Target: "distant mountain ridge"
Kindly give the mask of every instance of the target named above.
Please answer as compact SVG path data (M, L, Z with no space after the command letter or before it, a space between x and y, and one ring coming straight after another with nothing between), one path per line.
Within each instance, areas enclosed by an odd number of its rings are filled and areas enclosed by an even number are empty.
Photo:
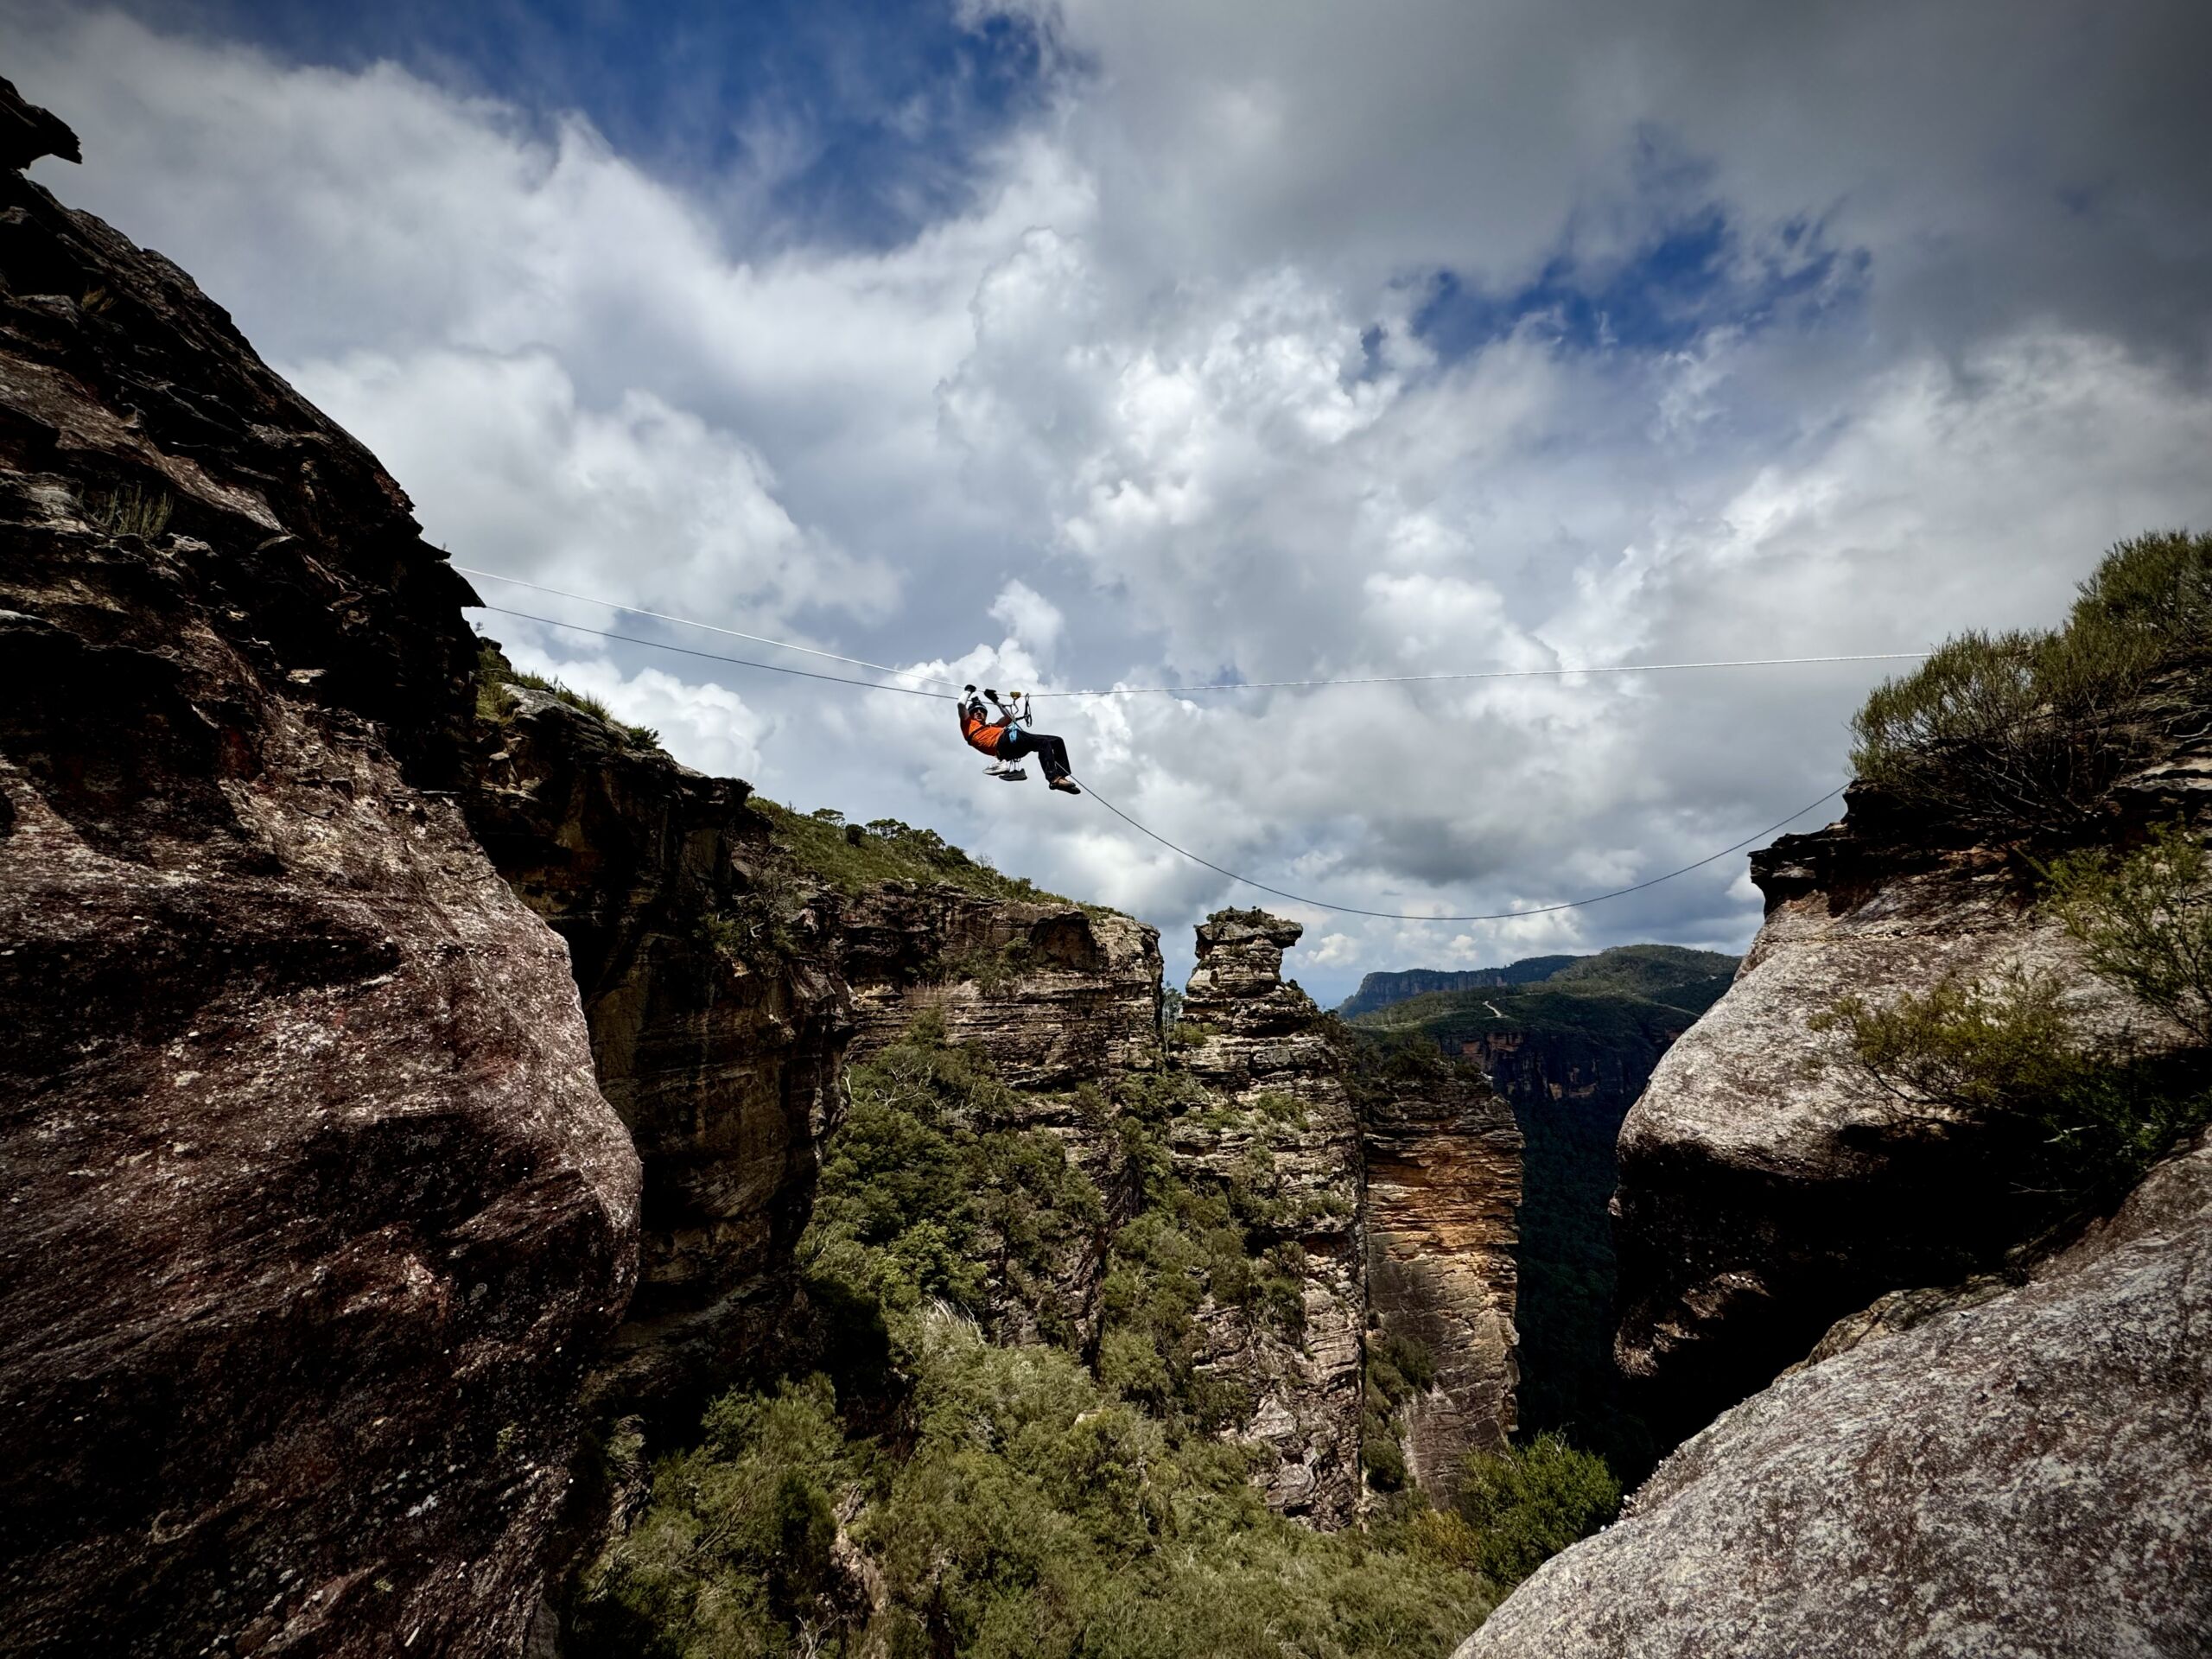
M1565 968L1585 958L1572 954L1526 957L1505 966L1461 970L1416 969L1368 973L1355 993L1335 1009L1339 1017L1348 1020L1386 1006L1426 994L1508 987L1542 981Z
M1645 944L1615 947L1591 955L1551 955L1522 958L1505 966L1460 970L1415 969L1369 973L1356 992L1336 1008L1338 1016L1349 1021L1417 998L1435 1000L1424 1003L1424 1012L1441 1013L1455 1006L1486 1006L1464 995L1474 991L1554 983L1585 995L1603 989L1700 1012L1715 999L1739 959L1726 954L1664 944Z

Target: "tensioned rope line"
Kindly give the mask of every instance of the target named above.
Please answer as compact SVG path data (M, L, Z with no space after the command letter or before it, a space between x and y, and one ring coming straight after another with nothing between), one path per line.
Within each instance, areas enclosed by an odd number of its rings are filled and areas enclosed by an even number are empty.
M1030 692L1032 698L1080 696L1098 697L1165 693L1177 695L1271 689L1306 689L1338 686L1411 683L1599 674L1623 674L1687 670L1831 664L1925 658L1928 652L1904 652L1753 659L1738 659L1442 672L1421 674L1166 686L1118 687L1110 689Z
M958 701L955 694L869 681L696 650L658 641L595 629L494 606L481 605L471 607L604 639L646 646L696 658L823 681L944 701Z
M1556 667L1183 685L1160 685L1031 692L1032 699L1215 693L1262 690L1473 681L1525 677L1560 677L1580 674L1620 674L1715 669L1923 659L1928 652L1897 652L1769 658ZM689 626L952 689L956 683L936 677L694 620L541 585L497 573L454 563L454 570L620 612ZM588 628L576 628L579 632L774 671L774 665L707 653ZM482 606L484 609L561 626L573 626L498 607ZM840 676L812 676L837 681ZM864 684L874 683L846 680L841 683Z
M653 611L548 587L505 575L454 563L450 568L465 575L480 576L620 612L696 627L742 639L936 684L957 689L953 682L921 673L766 637L751 634L717 625ZM508 611L501 613L518 615L524 613ZM632 641L649 645L653 641ZM766 668L768 664L747 664ZM743 659L726 658L735 663ZM486 606L480 608L499 609Z
M1573 901L1490 914L1429 916L1375 911L1331 904L1269 886L1224 868L1171 841L1128 816L1087 783L1082 786L1111 813L1145 836L1180 855L1233 880L1288 900L1332 912L1401 921L1465 922L1506 919L1585 907L1643 891L1712 863L1781 829L1842 792L1842 785L1771 826L1689 865L1634 886ZM608 639L648 646L696 658L827 682L942 701L956 701L951 694L863 680L696 650L588 627L498 607L480 606L475 608Z
M1780 830L1842 793L1848 785L1839 785L1776 823L1695 862L1633 886L1583 899L1512 911L1477 915L1421 915L1374 911L1327 903L1274 887L1229 869L1172 842L1128 816L1083 780L1077 779L1083 788L1114 815L1145 836L1180 855L1238 882L1283 899L1332 912L1393 920L1419 922L1482 922L1550 913L1585 907L1643 891L1694 871L1738 851Z

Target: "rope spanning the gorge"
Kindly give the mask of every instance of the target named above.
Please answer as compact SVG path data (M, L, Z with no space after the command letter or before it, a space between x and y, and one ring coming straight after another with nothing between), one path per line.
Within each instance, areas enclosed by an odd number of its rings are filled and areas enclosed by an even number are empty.
M1181 856L1239 883L1295 903L1336 913L1397 921L1460 923L1496 921L1580 909L1642 892L1702 868L1765 838L1843 793L1848 785L1840 785L1772 825L1693 863L1627 887L1579 899L1498 912L1471 915L1426 915L1382 912L1328 903L1280 889L1227 868L1171 841L1130 817L1083 780L1077 779L1081 787L1125 823Z
M1559 677L1593 674L1623 674L1696 670L1923 659L1930 654L1925 651L1782 658L1554 667L1257 682L1236 682L1192 685L1120 687L1103 689L1030 692L1033 699L1052 697L1103 697L1154 694L1183 695L1277 689L1295 689Z
M960 689L955 683L925 674L766 637L755 635L706 622L653 611L548 587L505 575L454 563L450 568L462 574L505 582L535 591L599 606L604 608L701 629L745 640L866 668L880 672L947 687L955 691ZM772 665L733 658L717 658L764 669ZM627 640L631 643L653 645L658 642L645 640ZM523 615L518 612L505 611L503 614ZM500 607L485 606L479 608L496 610ZM626 638L610 634L606 638ZM848 681L851 684L867 682ZM589 633L600 631L583 629ZM669 650L683 649L668 645Z
M711 661L753 668L821 681L944 701L959 701L954 693L929 690L916 687L885 683L696 650L664 642L600 630L494 606L480 605L471 607L607 639L645 646Z
M1929 652L1915 651L1764 658L1551 667L1178 685L1150 685L1029 692L1033 700L1065 697L1103 698L1147 695L1184 696L1266 690L1438 683L1775 666L1789 666L1923 659ZM623 613L680 625L947 688L947 696L961 689L952 681L912 671L542 585L455 563L454 570ZM802 672L748 659L719 656L659 642L557 622L499 607L476 607L609 639L772 671ZM868 685L875 683L812 674L837 683Z
M1332 912L1395 921L1463 923L1501 920L1579 909L1644 891L1704 867L1764 839L1840 794L1846 785L1840 785L1775 824L1688 865L1633 886L1580 899L1512 911L1474 915L1427 915L1382 912L1328 903L1278 888L1230 869L1173 842L1129 816L1085 782L1082 787L1117 818L1177 855L1235 881L1294 903ZM865 680L702 651L561 621L504 607L486 605L472 607L606 639L646 646L690 657L825 682L940 701L958 701L951 693ZM1856 658L1789 660L1863 660Z

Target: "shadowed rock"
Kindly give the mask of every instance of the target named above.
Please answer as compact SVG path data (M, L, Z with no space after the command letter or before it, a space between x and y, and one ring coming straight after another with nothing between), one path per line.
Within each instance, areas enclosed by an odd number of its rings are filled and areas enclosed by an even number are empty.
M2202 1141L2153 1170L2119 1212L2012 1289L1990 1284L1898 1297L1839 1328L1814 1361L1726 1414L1664 1461L1616 1525L1548 1562L1459 1651L1458 1659L1718 1659L1724 1656L1853 1659L1866 1654L2072 1659L2085 1655L2198 1656L2212 1630L2212 1146Z
M458 614L467 588L421 540L404 494L365 450L276 378L183 273L9 171L0 173L0 1143L10 1199L0 1220L0 1367L10 1400L8 1455L0 1464L0 1653L32 1656L238 1652L513 1654L530 1620L577 1432L582 1367L621 1311L634 1274L638 1166L596 1087L561 943L512 898L436 785L454 771L475 645Z

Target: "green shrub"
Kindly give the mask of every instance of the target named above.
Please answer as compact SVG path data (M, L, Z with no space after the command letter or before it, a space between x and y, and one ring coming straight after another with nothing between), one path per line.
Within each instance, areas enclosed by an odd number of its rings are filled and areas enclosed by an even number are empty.
M1471 1565L1502 1595L1556 1553L1610 1522L1619 1512L1621 1489L1602 1459L1572 1446L1556 1435L1543 1434L1528 1445L1495 1452L1471 1452L1464 1462L1453 1509L1470 1530Z
M1948 822L2006 836L2065 836L2091 820L2112 782L2145 752L2146 736L2162 717L2162 685L2169 673L2201 664L2212 633L2212 538L2176 533L2145 537L2117 546L2084 585L2065 626L2053 632L1967 633L1946 642L1916 671L1877 688L1854 718L1853 765L1861 779Z
M2058 861L2048 872L2049 891L2045 902L2087 950L2092 968L2189 1032L2198 1045L2212 1049L2212 855L2181 825L2154 826L2145 846L2123 858L2102 850L2084 851Z
M550 695L567 705L605 724L615 734L621 747L642 753L664 753L657 729L618 720L602 699L569 687L559 680L514 668L497 645L486 640L480 645L476 688L477 717L489 721L503 720L514 702L505 687L515 684Z
M2013 1132L1995 1154L2011 1160L2016 1185L2056 1208L2101 1202L2127 1189L2152 1161L2212 1114L2200 1056L2212 1043L2212 861L2195 838L2177 829L2162 829L2132 854L2079 852L2052 865L2044 903L2086 947L2094 970L2190 1033L2199 1056L2161 1058L2136 1031L2087 1028L2055 976L2013 968L1976 982L1953 974L1878 1007L1853 995L1813 1019L1814 1029L1841 1032L1854 1062L1899 1101L1901 1110Z
M174 510L171 497L165 492L148 491L132 484L88 494L83 499L87 519L112 537L132 536L152 541L166 531Z

